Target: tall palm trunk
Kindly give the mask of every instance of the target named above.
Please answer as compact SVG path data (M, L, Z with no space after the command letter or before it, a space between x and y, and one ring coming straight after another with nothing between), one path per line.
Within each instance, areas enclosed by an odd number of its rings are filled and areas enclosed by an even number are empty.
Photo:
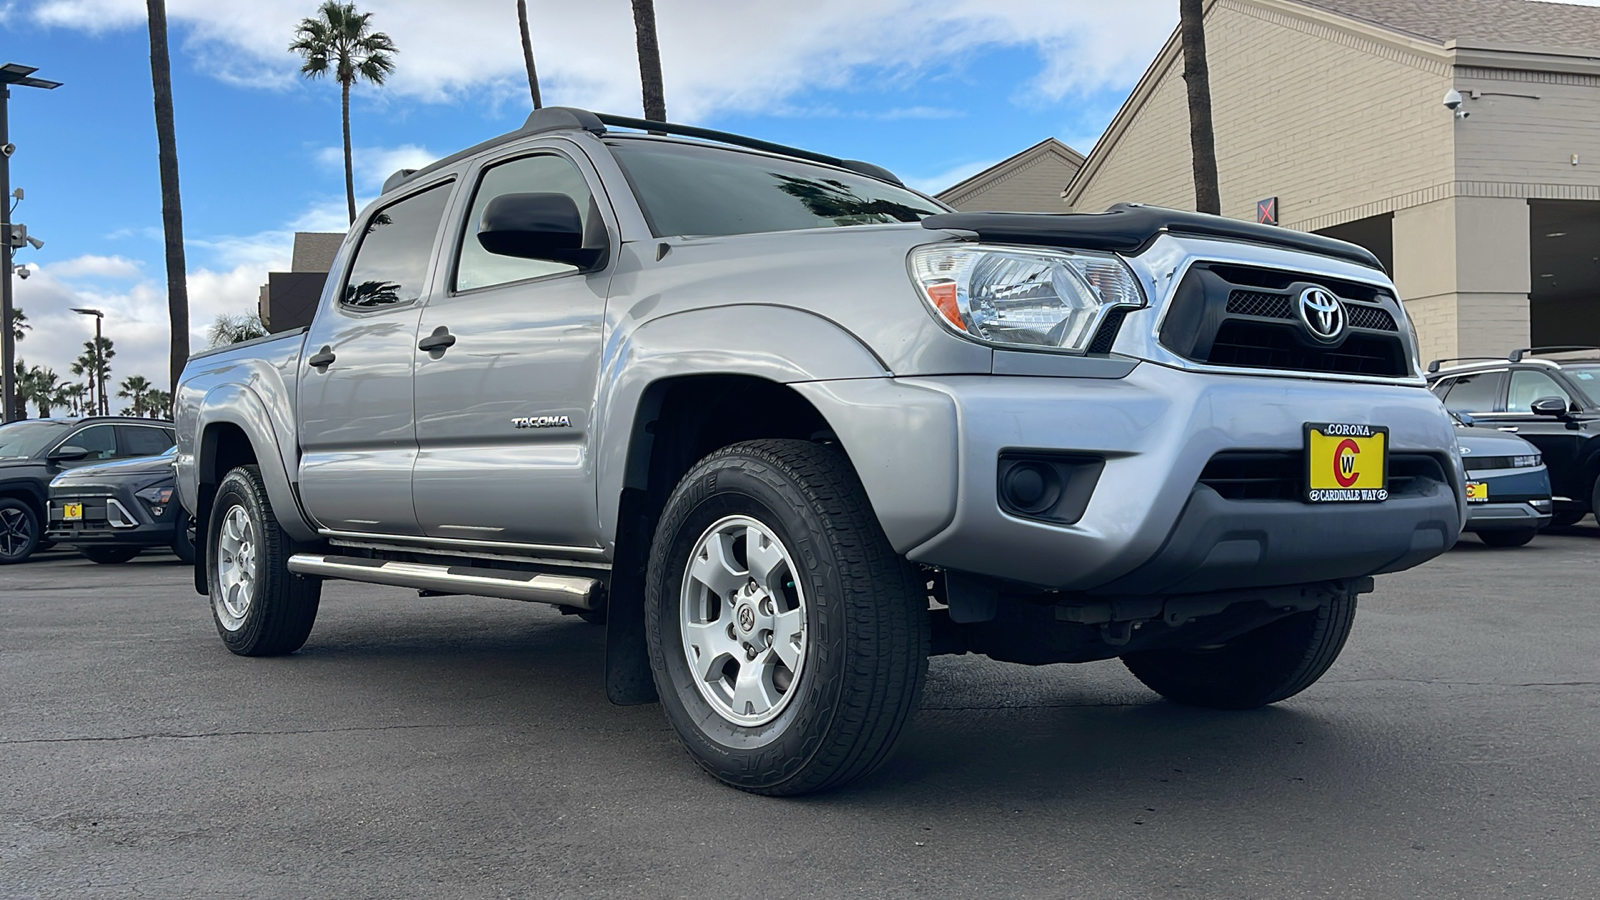
M541 108L542 104L530 34L526 0L517 0L517 8L523 55L527 72L533 108L537 110Z
M1220 215L1221 207L1212 113L1211 93L1203 23L1205 0L1180 0L1180 26L1185 65L1184 69L1190 118L1191 147L1197 211Z
M186 268L175 130L165 0L147 0L151 66L158 148L170 331L169 379L174 391L189 356L189 308L186 283Z
M348 213L350 224L354 223L356 216L356 209L353 185L353 169L349 106L350 86L349 81L341 81L342 99L343 150Z
M632 4L636 29L637 53L640 67L644 113L647 120L665 122L666 118L662 73L653 0L632 0Z

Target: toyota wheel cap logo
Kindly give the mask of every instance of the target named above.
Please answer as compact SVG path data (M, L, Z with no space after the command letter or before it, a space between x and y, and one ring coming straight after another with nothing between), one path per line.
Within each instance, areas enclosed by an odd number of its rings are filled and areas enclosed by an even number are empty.
M1343 334L1346 323L1345 309L1339 298L1328 290L1320 287L1311 287L1302 291L1298 298L1297 311L1302 322L1316 339L1327 342L1335 341Z

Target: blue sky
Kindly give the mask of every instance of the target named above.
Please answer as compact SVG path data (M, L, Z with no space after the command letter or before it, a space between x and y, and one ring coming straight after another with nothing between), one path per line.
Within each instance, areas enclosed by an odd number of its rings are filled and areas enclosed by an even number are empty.
M936 7L907 0L815 0L803 5L767 0L657 0L670 117L887 165L917 187L935 191L1051 135L1087 152L1176 21L1176 0L947 0ZM11 103L12 183L27 192L14 217L48 245L19 257L35 274L17 285L18 301L36 327L18 347L22 358L64 374L92 325L67 309L88 304L106 310L106 332L118 342L115 377L139 373L164 382L166 328L159 199L144 6L139 0L0 0L0 61L24 62L66 85L54 92L14 89ZM268 269L285 269L293 230L344 230L337 86L300 80L287 46L295 21L314 10L313 0L169 0L175 100L193 324L200 333L217 312L249 312ZM398 70L390 86L357 91L352 110L359 203L371 198L390 170L432 159L519 125L528 109L512 0L377 0L360 4L399 45ZM529 0L546 102L637 115L639 102L628 0Z

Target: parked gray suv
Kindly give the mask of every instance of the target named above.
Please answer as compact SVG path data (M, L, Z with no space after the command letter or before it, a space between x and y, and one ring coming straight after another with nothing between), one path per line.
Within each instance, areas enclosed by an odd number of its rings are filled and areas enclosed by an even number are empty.
M1418 372L1415 338L1391 283L1367 251L1326 238L1189 213L1125 205L1098 215L961 214L904 187L884 169L716 132L557 108L537 111L522 129L391 179L342 245L314 319L305 328L195 356L178 386L179 495L201 530L195 576L227 648L244 656L291 653L307 640L326 578L553 603L605 623L607 695L618 704L656 700L696 761L723 782L754 792L795 795L848 782L883 763L917 706L930 654L971 652L1029 665L1120 658L1143 683L1176 702L1245 709L1288 698L1317 680L1338 655L1372 575L1413 567L1451 547L1465 518L1453 424Z

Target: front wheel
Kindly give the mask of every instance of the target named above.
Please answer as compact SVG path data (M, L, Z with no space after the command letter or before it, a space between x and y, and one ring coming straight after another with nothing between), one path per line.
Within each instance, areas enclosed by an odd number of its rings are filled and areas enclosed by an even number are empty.
M1123 662L1132 674L1153 691L1176 703L1219 709L1253 709L1286 699L1306 689L1326 672L1341 651L1354 620L1356 601L1354 595L1338 595L1314 610L1293 614L1214 646L1144 651L1123 656Z
M1493 547L1508 548L1524 546L1533 540L1538 534L1538 528L1527 528L1525 529L1482 531L1477 534L1483 544Z
M891 548L848 461L832 448L797 440L762 440L727 447L702 460L682 479L667 504L653 539L647 578L646 628L653 674L668 720L698 765L730 786L768 795L796 795L838 786L871 772L887 759L918 703L927 668L928 626L926 603L910 568Z
M182 564L192 565L196 560L194 543L189 533L190 516L180 505L176 516L174 537L169 548Z
M19 563L25 561L38 549L42 533L39 516L31 506L21 500L6 498L0 500L0 565Z
M320 595L321 580L297 576L286 568L293 544L275 519L257 466L251 465L233 469L219 485L207 530L210 598L215 625L227 648L235 654L247 656L271 656L291 653L303 646L315 621Z

